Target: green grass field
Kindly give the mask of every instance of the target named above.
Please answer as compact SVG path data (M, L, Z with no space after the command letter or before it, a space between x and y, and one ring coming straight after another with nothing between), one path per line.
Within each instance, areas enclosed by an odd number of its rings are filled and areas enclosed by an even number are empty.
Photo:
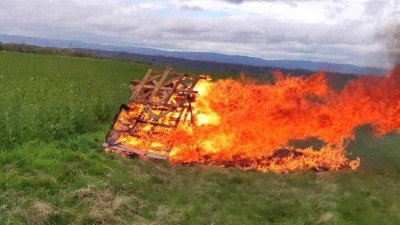
M349 143L349 152L361 158L361 167L355 171L345 170L334 172L300 172L281 175L206 166L183 166L171 165L167 162L144 159L127 159L118 155L102 153L101 145L119 105L129 98L128 80L142 77L150 66L145 64L107 60L48 56L4 52L0 53L0 224L375 224L400 224L400 135L391 134L378 139L372 138L370 130L366 127L358 129L356 141Z

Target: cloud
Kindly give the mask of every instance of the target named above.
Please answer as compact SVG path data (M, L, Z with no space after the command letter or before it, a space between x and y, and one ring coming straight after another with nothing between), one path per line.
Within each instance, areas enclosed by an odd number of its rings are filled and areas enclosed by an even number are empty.
M241 4L239 3L241 3L247 0L222 0L229 3Z
M379 17L374 17L365 12L374 7L357 1L327 1L298 1L297 7L278 1L273 1L267 6L256 1L251 4L228 4L221 1L209 0L186 0L152 1L100 0L79 1L75 0L15 0L11 1L0 1L0 33L85 41L111 44L153 47L174 50L205 51L254 56L270 59L302 59L366 65L385 65L386 41L375 34L388 21L398 21L399 14L393 13L400 10L395 3L386 4L379 8ZM244 1L232 1L239 3Z
M240 4L244 2L298 2L311 1L313 0L220 0L222 1L235 4ZM324 0L319 0L322 1Z
M183 5L179 8L182 10L187 11L204 11L204 9L202 7L198 6Z

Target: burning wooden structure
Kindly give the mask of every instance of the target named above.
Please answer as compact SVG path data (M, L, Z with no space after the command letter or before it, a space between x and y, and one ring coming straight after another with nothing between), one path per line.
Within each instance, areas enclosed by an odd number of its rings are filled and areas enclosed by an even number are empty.
M197 76L185 74L179 74L169 68L162 72L159 72L149 69L142 81L134 80L130 82L130 87L132 91L132 95L128 104L121 105L119 112L115 119L103 145L106 151L116 152L127 155L138 155L152 158L167 159L172 146L166 137L177 127L180 122L192 122L192 102L194 102L197 93L194 88L200 79L205 79L207 76Z

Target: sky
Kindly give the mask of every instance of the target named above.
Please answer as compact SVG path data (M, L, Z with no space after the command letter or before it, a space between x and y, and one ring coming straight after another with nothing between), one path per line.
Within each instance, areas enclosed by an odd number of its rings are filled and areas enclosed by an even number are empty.
M167 50L212 52L259 57L266 59L287 59L321 61L339 63L347 63L364 66L390 67L391 61L389 57L392 30L400 23L400 0L163 0L146 1L142 0L0 0L0 33L7 34L101 43L106 44L151 47Z

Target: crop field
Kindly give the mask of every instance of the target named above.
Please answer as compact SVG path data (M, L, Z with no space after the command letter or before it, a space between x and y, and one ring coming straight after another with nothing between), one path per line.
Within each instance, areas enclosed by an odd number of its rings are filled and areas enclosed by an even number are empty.
M115 154L103 153L101 145L120 104L128 100L130 93L128 85L131 79L140 79L151 66L147 64L99 59L63 57L6 52L0 52L0 224L303 224L400 224L400 135L390 134L377 139L372 137L372 131L368 126L359 128L356 133L356 140L349 143L348 148L352 155L361 158L361 166L356 170L344 170L328 172L297 172L283 175L201 165L192 166L174 165L167 162L136 158L130 159ZM224 73L216 72L213 77L222 77Z

